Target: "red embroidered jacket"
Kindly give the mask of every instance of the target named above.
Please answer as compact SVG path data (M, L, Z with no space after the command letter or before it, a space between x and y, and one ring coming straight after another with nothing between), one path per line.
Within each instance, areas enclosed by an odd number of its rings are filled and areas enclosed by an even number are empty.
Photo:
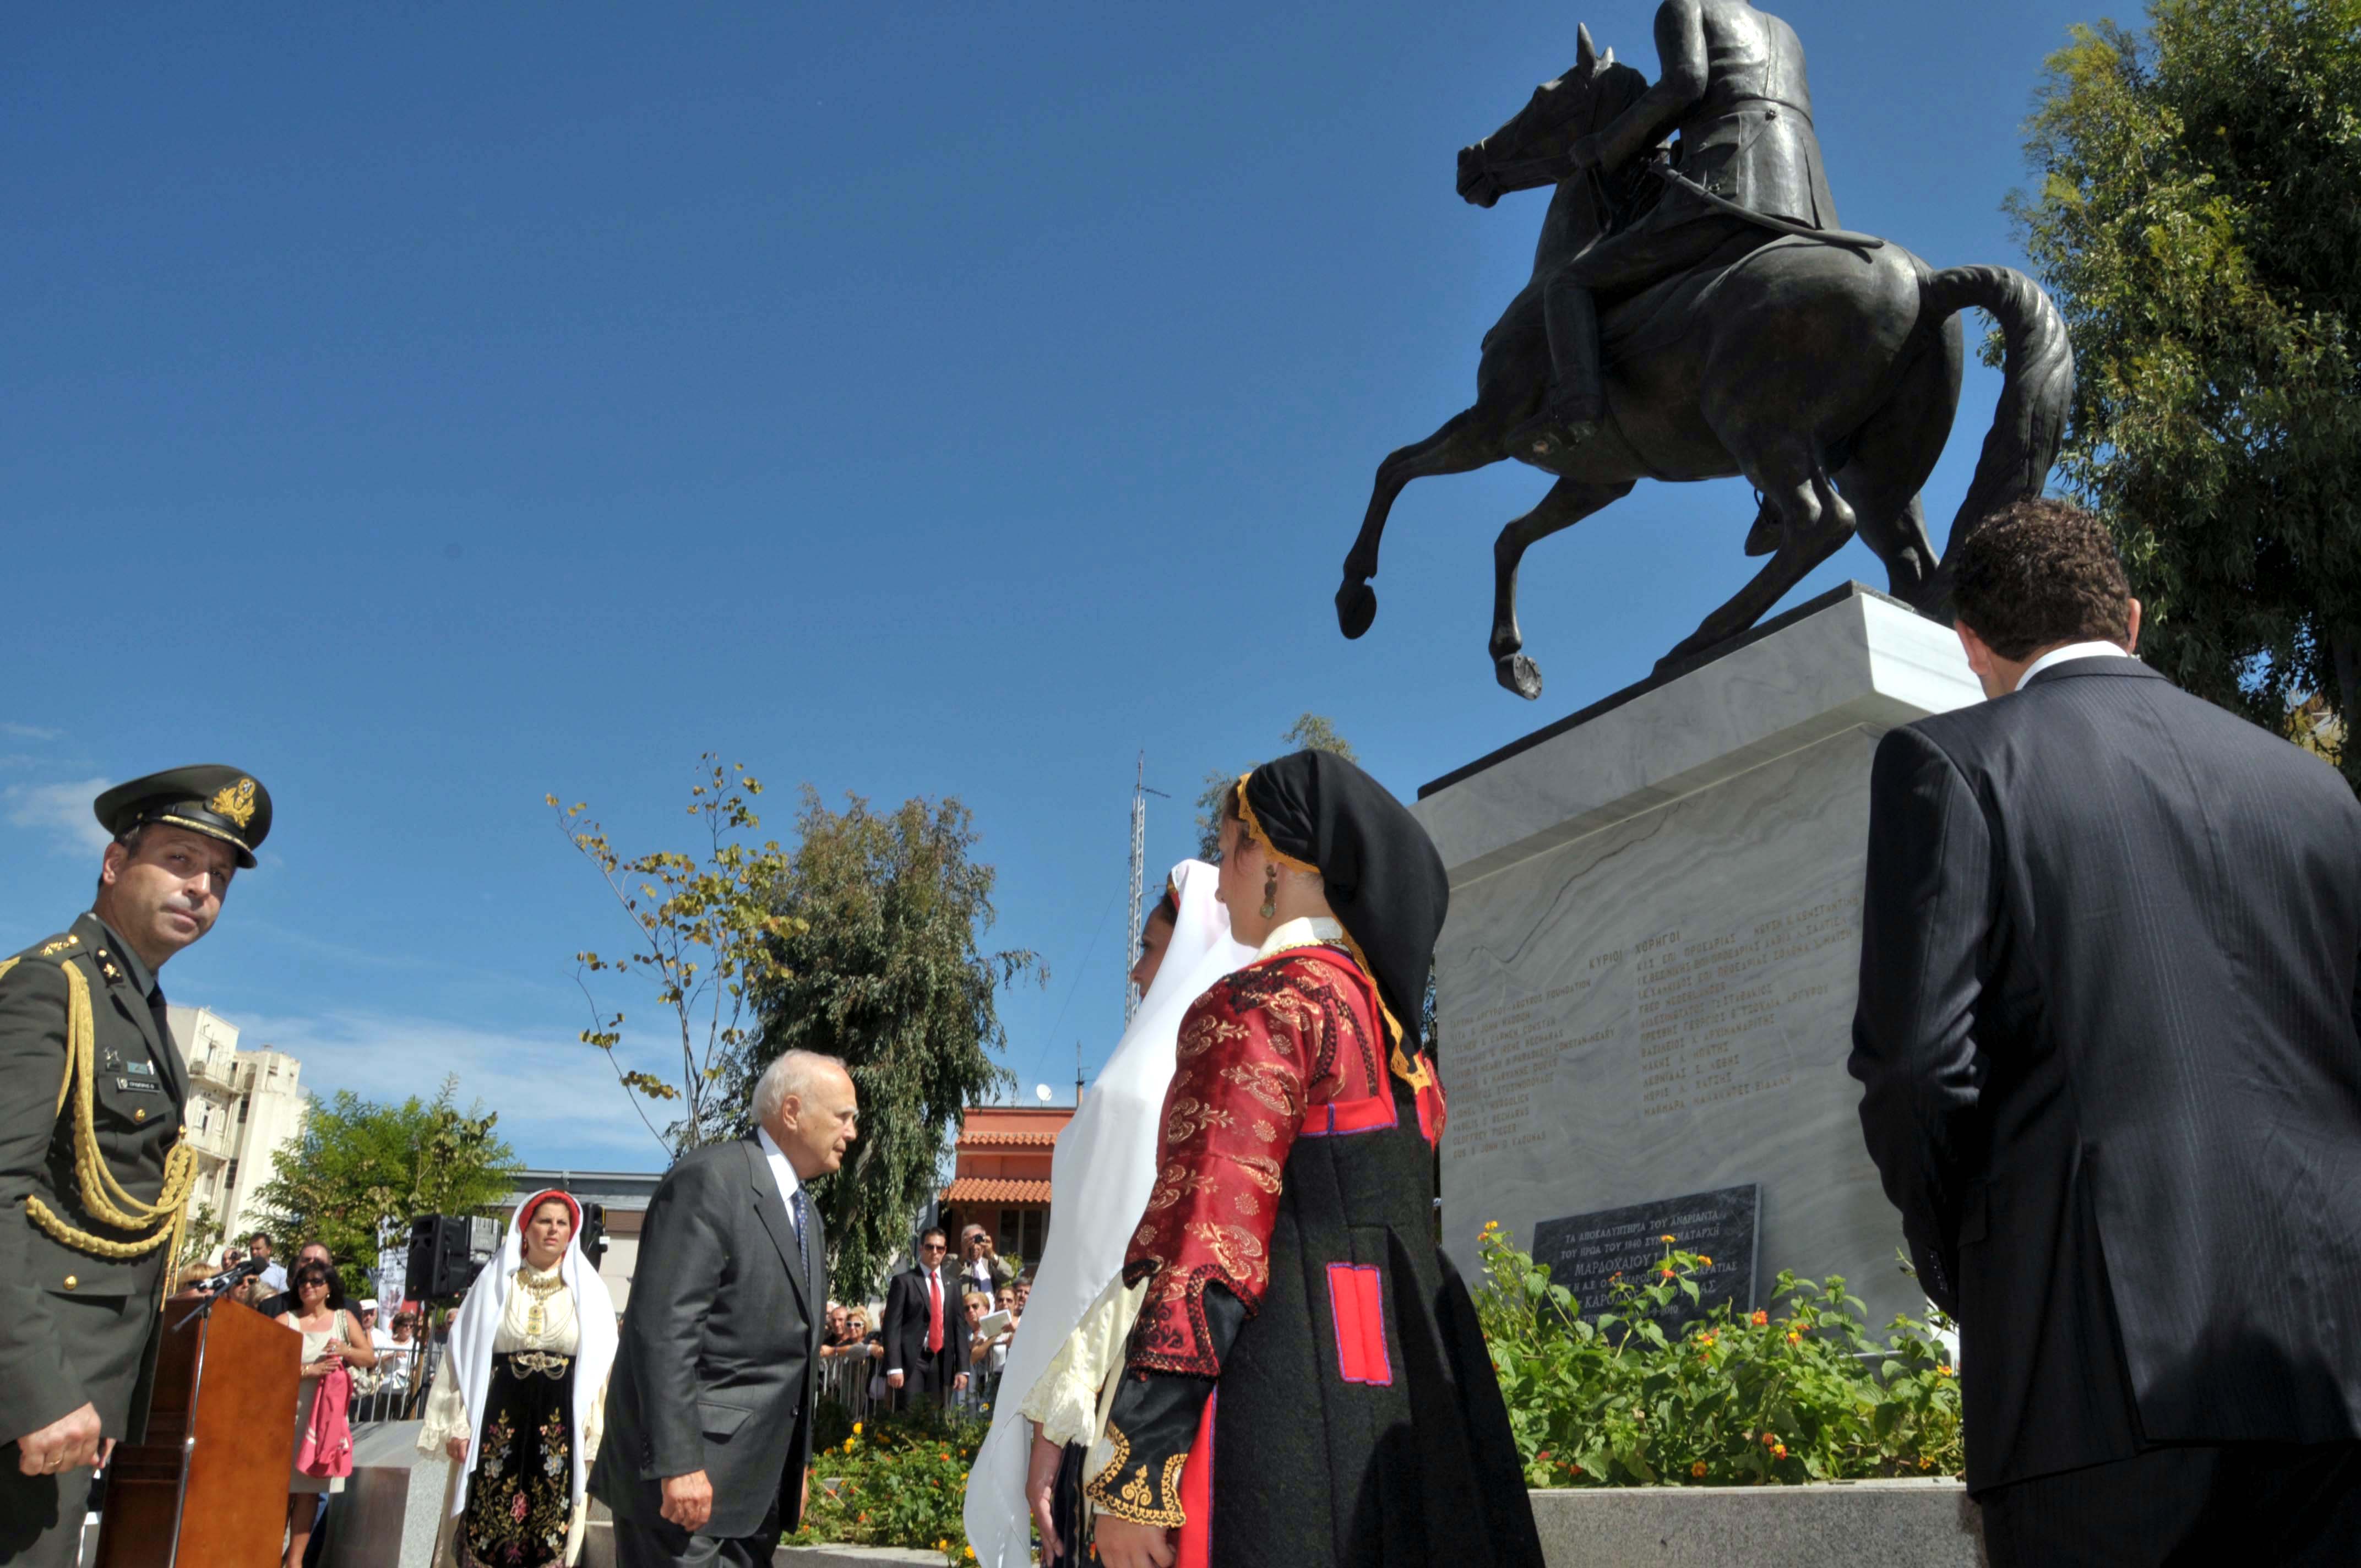
M1308 1115L1359 1104L1391 1112L1390 1055L1374 985L1347 954L1331 947L1287 949L1220 980L1191 1007L1178 1034L1175 1071L1164 1102L1157 1181L1127 1255L1123 1277L1131 1284L1153 1276L1126 1358L1130 1369L1217 1376L1221 1350L1205 1315L1204 1288L1218 1281L1253 1315L1268 1282L1268 1250L1285 1163ZM1421 1091L1421 1121L1431 1140L1441 1135L1440 1094Z

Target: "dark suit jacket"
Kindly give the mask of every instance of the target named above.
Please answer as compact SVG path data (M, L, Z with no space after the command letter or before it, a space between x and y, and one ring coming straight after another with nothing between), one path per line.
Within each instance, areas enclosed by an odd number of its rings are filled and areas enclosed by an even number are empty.
M691 1151L670 1168L650 1201L605 1408L606 1431L588 1486L621 1519L654 1522L661 1515L661 1479L704 1469L711 1483L714 1507L701 1535L735 1539L753 1535L774 1497L782 1530L800 1523L802 1480L811 1448L817 1354L827 1296L824 1234L817 1208L807 1206L810 1261L807 1278L791 1221L759 1143L748 1138Z
M1971 1489L2125 1457L2151 1443L2257 1440L2322 1442L2361 1433L2361 802L2317 759L2174 685L2136 660L2100 657L2054 666L2012 696L1890 731L1874 756L1860 1001L1850 1070L1866 1085L1860 1115L1931 1294L1960 1320L1969 1481Z
M929 1293L922 1268L915 1266L895 1276L890 1280L882 1327L885 1355L879 1371L902 1370L906 1376L906 1390L934 1392L948 1388L954 1376L963 1368L967 1336L961 1302L961 1282L948 1261L941 1269L944 1298L944 1338L941 1352L930 1356L925 1348L930 1320Z
M83 914L68 931L26 948L0 981L0 1443L47 1424L88 1402L97 1406L106 1436L137 1440L144 1425L144 1402L133 1389L148 1361L69 1326L62 1308L66 1301L154 1296L164 1260L161 1247L130 1259L104 1258L75 1249L36 1228L24 1207L28 1195L83 1233L119 1240L124 1234L88 1213L73 1168L73 1109L58 1112L58 1095L67 1059L69 969L81 974L90 994L93 1047L93 1125L107 1168L134 1199L152 1203L161 1192L166 1155L180 1136L187 1083L179 1050L161 1032L115 939L94 914ZM101 1366L130 1369L132 1376L98 1374Z

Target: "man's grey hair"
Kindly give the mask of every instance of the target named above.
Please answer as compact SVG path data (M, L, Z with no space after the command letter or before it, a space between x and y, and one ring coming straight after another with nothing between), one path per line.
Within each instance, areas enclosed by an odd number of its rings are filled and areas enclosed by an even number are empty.
M785 1052L768 1065L757 1081L752 1097L752 1113L757 1124L767 1124L776 1119L788 1095L808 1099L816 1080L827 1070L850 1075L842 1058L820 1053L797 1049Z

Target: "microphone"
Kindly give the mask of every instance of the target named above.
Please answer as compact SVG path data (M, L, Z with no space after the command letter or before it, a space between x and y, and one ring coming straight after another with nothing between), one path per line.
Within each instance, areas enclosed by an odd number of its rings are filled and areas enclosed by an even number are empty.
M216 1294L263 1272L268 1266L265 1260L250 1257L203 1282L197 1288L202 1293L209 1295Z

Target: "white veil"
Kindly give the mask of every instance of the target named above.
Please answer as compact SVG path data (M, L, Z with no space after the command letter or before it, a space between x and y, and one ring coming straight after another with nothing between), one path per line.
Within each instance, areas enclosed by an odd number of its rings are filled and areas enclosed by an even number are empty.
M972 1467L964 1505L964 1526L980 1568L1028 1568L1033 1561L1030 1518L1024 1494L1033 1435L1018 1407L1091 1305L1119 1271L1153 1184L1159 1118L1174 1068L1178 1027L1186 1010L1213 982L1252 959L1255 951L1232 940L1226 911L1214 898L1217 868L1191 859L1172 871L1179 907L1173 937L1153 984L1074 1117L1058 1138L1052 1163L1053 1223L1018 1332L1008 1351L989 1433Z

